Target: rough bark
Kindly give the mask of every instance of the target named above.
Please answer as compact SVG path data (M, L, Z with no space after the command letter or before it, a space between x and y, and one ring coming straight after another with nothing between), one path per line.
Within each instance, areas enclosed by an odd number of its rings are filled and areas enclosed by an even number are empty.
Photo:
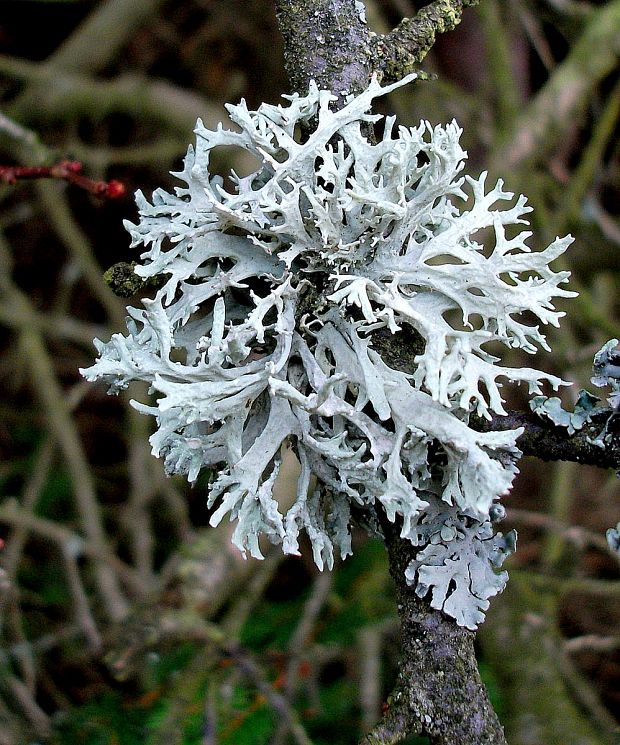
M347 93L358 93L368 86L372 73L370 54L370 34L359 6L352 0L276 0L276 12L285 47L285 67L293 90L305 92L311 79L322 88L328 88L341 97L336 106L341 106Z
M415 551L409 542L400 538L393 526L386 526L386 539L391 573L397 588L398 611L401 622L401 658L396 685L388 701L388 706L382 721L362 741L362 745L391 745L413 734L427 735L433 745L506 745L502 727L491 705L478 671L474 649L475 633L457 625L453 620L429 607L404 581L405 570Z
M474 417L470 425L478 431L493 431L523 428L524 432L517 440L517 445L525 455L534 456L545 461L568 461L620 470L620 414L609 408L601 408L586 425L583 429L570 434L566 428L555 425L537 416L532 412L510 411L506 417L494 414L490 420ZM594 443L594 441L606 426L609 434L604 448Z
M464 7L478 4L479 0L436 0L420 10L413 18L404 18L395 30L388 34L380 35L371 32L366 23L363 3L352 0L276 0L276 9L279 26L285 42L285 66L293 90L304 91L312 78L321 87L329 88L339 96L341 104L347 94L359 92L366 87L373 73L386 83L401 79L416 68L431 48L438 34L452 30L459 24Z
M375 70L381 74L384 81L389 82L398 80L414 70L430 50L438 34L453 30L457 27L461 20L463 9L468 6L478 5L479 0L437 0L424 7L412 18L404 18L390 34L374 36L371 43L375 65Z

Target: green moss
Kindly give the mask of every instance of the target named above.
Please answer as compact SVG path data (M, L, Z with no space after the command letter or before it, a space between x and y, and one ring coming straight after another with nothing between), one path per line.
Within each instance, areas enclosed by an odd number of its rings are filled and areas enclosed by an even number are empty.
M117 296L127 298L134 296L139 292L147 288L153 287L155 288L163 285L165 278L162 277L145 279L136 274L134 270L138 262L118 262L112 266L104 273L103 277L104 281Z

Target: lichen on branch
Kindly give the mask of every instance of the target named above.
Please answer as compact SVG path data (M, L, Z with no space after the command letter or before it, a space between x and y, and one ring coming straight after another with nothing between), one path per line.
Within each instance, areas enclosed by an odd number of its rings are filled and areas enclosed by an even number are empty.
M226 516L237 522L232 541L244 552L261 559L260 534L296 555L301 531L308 533L317 566L332 566L335 557L351 553L351 510L383 514L418 551L406 575L433 604L472 629L505 579L493 571L512 549L513 538L492 537L498 497L508 491L516 472L518 429L480 432L468 425L473 412L484 418L504 413L501 385L507 381L526 383L531 393L539 393L544 381L556 389L563 381L533 368L505 368L485 347L492 341L532 353L546 344L538 323L557 325L562 314L553 308L553 299L574 295L562 287L569 274L549 267L573 239L560 237L542 251L528 246L527 201L480 177L463 176L465 157L457 124L395 128L394 116L386 118L379 142L367 140L367 127L383 118L371 111L372 99L412 80L412 76L384 88L376 80L334 112L335 95L312 84L307 94L287 96L287 105L227 106L237 131L196 126L197 148L190 147L174 195L158 189L150 201L138 192L140 222L128 226L134 244L146 247L134 272L143 278L166 278L153 299L129 310L128 335L115 334L108 343L96 341L100 359L83 375L108 382L114 393L136 379L149 382L154 400L133 405L155 418L157 430L150 439L154 455L163 457L167 472L196 479L202 468L217 469L208 496L214 526ZM294 504L283 514L272 493L284 444L294 448L302 468ZM246 176L229 175L228 182L210 172L211 152L221 146L240 147L256 159L258 169ZM374 340L405 331L420 341L411 372L402 371L381 356Z

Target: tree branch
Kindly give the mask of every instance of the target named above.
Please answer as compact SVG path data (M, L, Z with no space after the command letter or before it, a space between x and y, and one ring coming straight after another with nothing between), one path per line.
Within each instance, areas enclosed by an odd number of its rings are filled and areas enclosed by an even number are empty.
M284 40L286 71L293 89L302 92L307 91L310 80L315 80L320 88L328 88L341 98L336 107L341 108L347 93L358 93L367 86L372 74L370 40L370 34L360 7L352 0L315 0L311 2L296 0L276 0L276 11L278 23Z
M404 581L405 571L416 550L407 539L402 539L396 526L386 523L384 529L390 564L390 572L396 585L399 616L401 620L402 646L397 683L388 702L388 707L382 720L362 741L361 745L392 745L413 734L426 734L434 745L506 745L503 730L489 700L478 671L474 649L475 634L457 624L442 613L432 610L426 602L416 596L413 588Z
M397 683L383 719L363 740L364 745L387 745L398 742L413 734L427 734L434 745L506 745L502 729L479 676L473 644L474 635L417 597L406 581L405 570L414 555L412 545L400 536L397 528L385 520L384 532L390 560L391 573L396 584L402 632L402 652ZM476 0L453 2L439 0L380 41L373 41L358 3L353 0L316 0L310 3L293 0L276 0L277 17L285 45L285 65L293 89L305 91L311 78L337 94L336 108L342 106L348 93L358 92L367 86L373 72L383 73L383 77L402 77L402 66L394 62L403 48L407 65L422 59L434 41L436 34L454 28L458 23L464 6L475 4ZM411 339L404 335L395 344L393 339L381 339L375 347L381 355L385 349L388 359L404 347L409 347L398 361L410 368L413 361Z
M545 461L571 461L606 468L620 469L620 415L611 408L601 408L584 428L569 436L567 428L559 426L537 416L533 412L509 411L507 416L492 414L490 421L479 417L472 417L471 426L478 431L485 432L524 428L524 432L517 440L517 445L525 455L534 456ZM592 443L607 424L611 441L604 448Z
M436 0L423 8L412 18L404 18L396 28L388 34L374 37L371 43L375 71L381 73L383 81L388 83L399 80L415 69L427 54L435 42L437 34L454 30L461 20L464 7L477 5L480 0Z

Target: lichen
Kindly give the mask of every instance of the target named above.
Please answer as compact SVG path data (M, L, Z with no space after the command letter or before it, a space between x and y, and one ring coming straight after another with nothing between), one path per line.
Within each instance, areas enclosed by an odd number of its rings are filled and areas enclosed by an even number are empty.
M150 201L138 192L139 223L127 225L134 245L146 247L134 272L143 278L164 277L166 281L142 308L128 307L128 335L114 334L108 344L95 340L100 359L83 373L88 380L104 380L115 393L137 379L149 382L153 399L133 406L155 418L157 429L149 441L169 474L185 474L192 483L203 468L217 469L207 497L213 526L227 516L237 522L232 539L242 552L261 558L260 535L283 546L285 553L298 554L300 531L307 532L319 568L351 552L351 511L373 515L380 509L419 550L408 578L433 593L431 602L471 628L481 619L487 600L505 581L492 570L509 549L490 529L499 496L507 492L517 471L519 430L478 432L467 424L470 414L504 413L501 387L504 381L524 382L536 394L545 380L557 389L562 380L532 368L503 368L485 347L492 341L532 353L546 341L533 319L556 326L562 313L553 309L553 298L573 295L561 287L569 273L552 271L548 264L565 250L572 238L559 238L543 250L533 252L527 244L530 232L518 230L530 208L498 184L487 186L487 176L461 176L466 158L457 124L395 129L394 117L386 118L380 142L367 140L368 125L383 118L369 111L374 98L411 80L412 76L383 89L376 80L338 111L330 110L335 95L312 84L306 96L288 96L288 105L227 106L236 130L208 130L198 121L196 150L190 146L175 194L157 190ZM221 146L238 146L256 158L258 169L244 178L231 173L229 186L209 171L211 152ZM284 445L294 449L301 467L294 504L284 514L273 493ZM418 539L439 504L451 513L459 528L452 535L439 529L445 548L438 552L429 533L426 548ZM392 352L380 355L375 342L393 338ZM463 562L451 561L463 547Z

